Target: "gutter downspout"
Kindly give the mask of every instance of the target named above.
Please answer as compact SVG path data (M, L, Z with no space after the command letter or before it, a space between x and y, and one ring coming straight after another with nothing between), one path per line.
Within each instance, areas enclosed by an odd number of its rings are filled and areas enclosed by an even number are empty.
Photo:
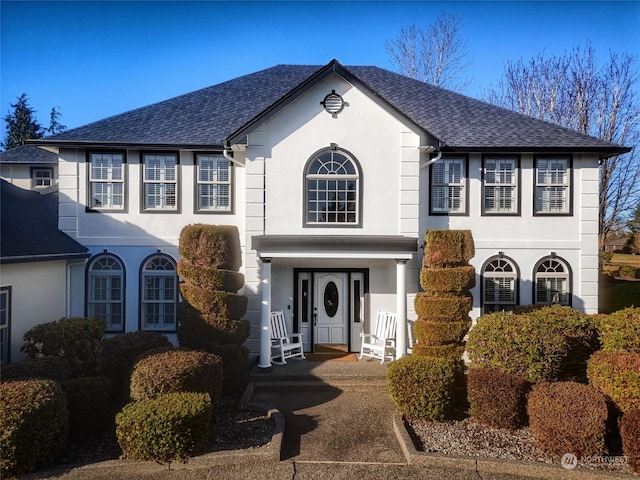
M438 148L436 157L430 159L425 162L420 168L425 168L429 166L437 161L441 159L443 152L442 154L442 150L439 150Z

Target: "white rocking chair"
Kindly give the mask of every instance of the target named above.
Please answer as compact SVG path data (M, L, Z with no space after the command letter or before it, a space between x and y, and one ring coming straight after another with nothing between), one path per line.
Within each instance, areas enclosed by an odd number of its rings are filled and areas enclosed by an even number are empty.
M397 315L393 313L387 312L379 311L376 318L375 333L361 333L362 341L361 351L359 359L361 359L365 356L380 359L382 364L387 359L393 361L395 354L395 341L397 321Z
M270 313L270 328L271 350L271 361L276 364L281 365L287 364L285 359L297 357L301 359L305 359L302 341L302 333L288 334L283 310ZM277 362L275 359L281 359Z

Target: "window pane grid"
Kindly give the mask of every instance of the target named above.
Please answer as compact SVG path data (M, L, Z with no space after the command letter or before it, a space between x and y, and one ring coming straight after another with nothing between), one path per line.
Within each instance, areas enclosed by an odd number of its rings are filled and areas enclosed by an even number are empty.
M569 208L568 196L569 188L568 159L564 158L558 159L537 159L536 168L536 211L540 213L567 213Z
M517 301L517 276L515 266L508 260L501 258L496 258L486 265L483 272L483 309L485 313L488 313L505 310L513 310Z
M142 312L143 328L155 330L175 330L176 321L177 279L174 263L165 256L156 256L147 261L144 266L142 274Z
M123 300L124 291L123 287L124 281L124 270L122 265L117 259L110 255L104 255L94 260L91 264L89 268L88 317L106 320L106 327L107 331L122 331L124 315L124 305Z
M536 287L535 300L537 304L554 304L569 305L570 296L569 287L569 277L568 270L563 263L556 259L550 258L541 262L536 269L536 274L535 283Z
M517 211L517 207L516 196L517 188L516 159L485 159L484 174L484 211L487 213L513 213Z
M144 173L143 177L144 189L144 208L151 210L155 209L170 210L177 210L177 159L176 155L144 154Z
M228 159L221 156L198 156L198 210L212 210L229 211L231 206L231 165Z
M89 177L91 197L89 202L91 208L102 209L120 209L124 208L124 158L122 154L100 153L101 154L93 153L90 157Z
M464 213L465 209L464 190L465 168L463 159L444 159L432 165L431 176L431 199L432 211L439 212Z

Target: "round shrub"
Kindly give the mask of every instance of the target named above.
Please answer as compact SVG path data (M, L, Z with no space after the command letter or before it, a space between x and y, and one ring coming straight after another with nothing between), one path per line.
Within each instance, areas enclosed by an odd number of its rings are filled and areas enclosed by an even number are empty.
M81 377L62 382L61 386L68 398L69 424L69 435L74 438L81 439L95 437L102 433L108 424L107 422L110 409L110 380L102 375L96 377Z
M153 460L159 462L185 461L192 455L204 450L211 431L212 411L211 399L207 393L170 393L151 400L146 400L128 404L116 417L116 437L125 458L140 460Z
M527 406L527 395L531 387L530 383L522 377L508 373L496 368L476 367L469 369L467 376L467 388L471 419L475 422L495 428L517 429L526 425L528 421L526 410Z
M542 450L560 457L566 453L572 453L579 457L584 456L604 455L606 452L605 443L606 425L608 413L605 397L596 389L590 386L573 382L564 382L550 383L544 382L533 386L529 397L527 409L531 431L538 447Z
M633 472L640 473L640 409L636 408L630 410L625 413L620 420L620 432L622 443L623 451Z
M387 384L394 403L398 411L405 417L409 419L421 419L439 421L445 419L452 411L452 406L456 382L456 374L459 368L457 363L449 360L431 357L407 356L390 363L387 373Z
M598 315L597 325L603 350L622 351L636 353L640 354L640 307L630 307L613 313L608 315Z
M0 446L0 472L2 477L15 475L47 466L62 452L68 435L68 421L67 398L59 385L51 380L25 380L2 383L0 387L0 429L1 433Z
M420 283L425 292L430 293L452 293L463 294L475 286L475 268L472 266L466 265L462 266L439 268L432 267L426 268L422 268L420 275Z
M414 306L416 314L420 317L429 317L430 320L440 318L448 320L455 319L468 318L468 314L472 309L472 296L467 296L444 294L438 294L422 292L415 295Z
M192 264L224 270L238 271L242 261L238 227L203 224L192 224L184 227L181 232L179 242L179 252L181 256L189 260Z
M114 399L127 401L129 394L129 383L131 371L135 362L141 354L147 351L160 348L171 348L171 344L165 335L155 332L138 331L129 333L120 334L104 340L102 346L99 357L99 370L100 374L107 377L111 382Z
M598 351L588 360L587 375L589 383L609 397L620 411L624 412L636 408L640 408L640 354L610 351Z
M500 368L507 372L521 376L532 382L549 381L586 378L586 364L589 357L598 347L597 331L590 317L569 307L554 305L532 310L526 313L516 314L508 312L497 312L481 316L469 333L466 345L469 357L474 365Z
M36 379L34 378L48 379L61 381L71 378L71 370L66 359L59 357L44 357L32 358L28 357L18 363L11 363L2 366L2 381L22 379Z
M130 390L131 398L136 401L153 399L168 393L184 392L205 393L209 394L213 406L218 404L222 388L223 378L222 359L218 356L202 351L179 349L174 349L146 356L138 361L134 367L131 377Z
M101 320L73 317L75 318L65 318L55 321L37 325L25 333L22 350L30 357L45 357L52 356L61 357L68 361L73 376L88 375L94 374L98 365L98 356L105 331L106 325L105 321Z
M424 240L425 243L423 261L423 265L429 267L440 267L462 265L467 263L475 254L475 250L472 236L470 230L428 230L425 235Z

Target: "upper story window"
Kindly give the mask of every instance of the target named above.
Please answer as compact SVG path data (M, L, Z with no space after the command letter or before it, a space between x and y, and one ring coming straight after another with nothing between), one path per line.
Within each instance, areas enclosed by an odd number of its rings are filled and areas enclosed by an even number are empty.
M482 210L483 214L490 215L509 214L513 215L519 213L518 190L518 159L514 157L485 157L483 160L483 183Z
M125 157L124 153L118 152L91 152L89 156L89 208L95 210L125 210Z
M444 158L431 165L431 213L436 214L465 214L467 210L466 207L466 158Z
M178 161L177 154L173 153L145 153L143 157L143 199L145 211L178 211Z
M104 253L98 255L89 261L87 268L87 317L106 320L106 332L124 332L124 298L125 270L122 261L113 254Z
M159 253L150 256L143 261L140 278L141 282L141 326L142 330L176 331L176 317L178 297L178 280L175 261L169 255Z
M53 168L39 168L31 168L31 189L41 189L49 187L53 185Z
M306 213L305 220L306 225L360 225L360 178L359 167L355 160L343 151L328 149L315 154L308 162L305 172L306 189L305 194Z
M489 313L499 311L507 310L511 311L516 306L518 297L518 272L516 264L510 259L504 256L498 256L488 259L482 269L482 285L483 313Z
M563 260L553 255L540 260L536 265L534 269L534 298L536 304L554 304L571 305L570 270L568 264Z
M197 163L197 211L206 212L227 212L231 211L231 162L222 155L197 154Z
M571 186L570 169L570 157L540 157L535 159L535 214L571 214L570 190Z

